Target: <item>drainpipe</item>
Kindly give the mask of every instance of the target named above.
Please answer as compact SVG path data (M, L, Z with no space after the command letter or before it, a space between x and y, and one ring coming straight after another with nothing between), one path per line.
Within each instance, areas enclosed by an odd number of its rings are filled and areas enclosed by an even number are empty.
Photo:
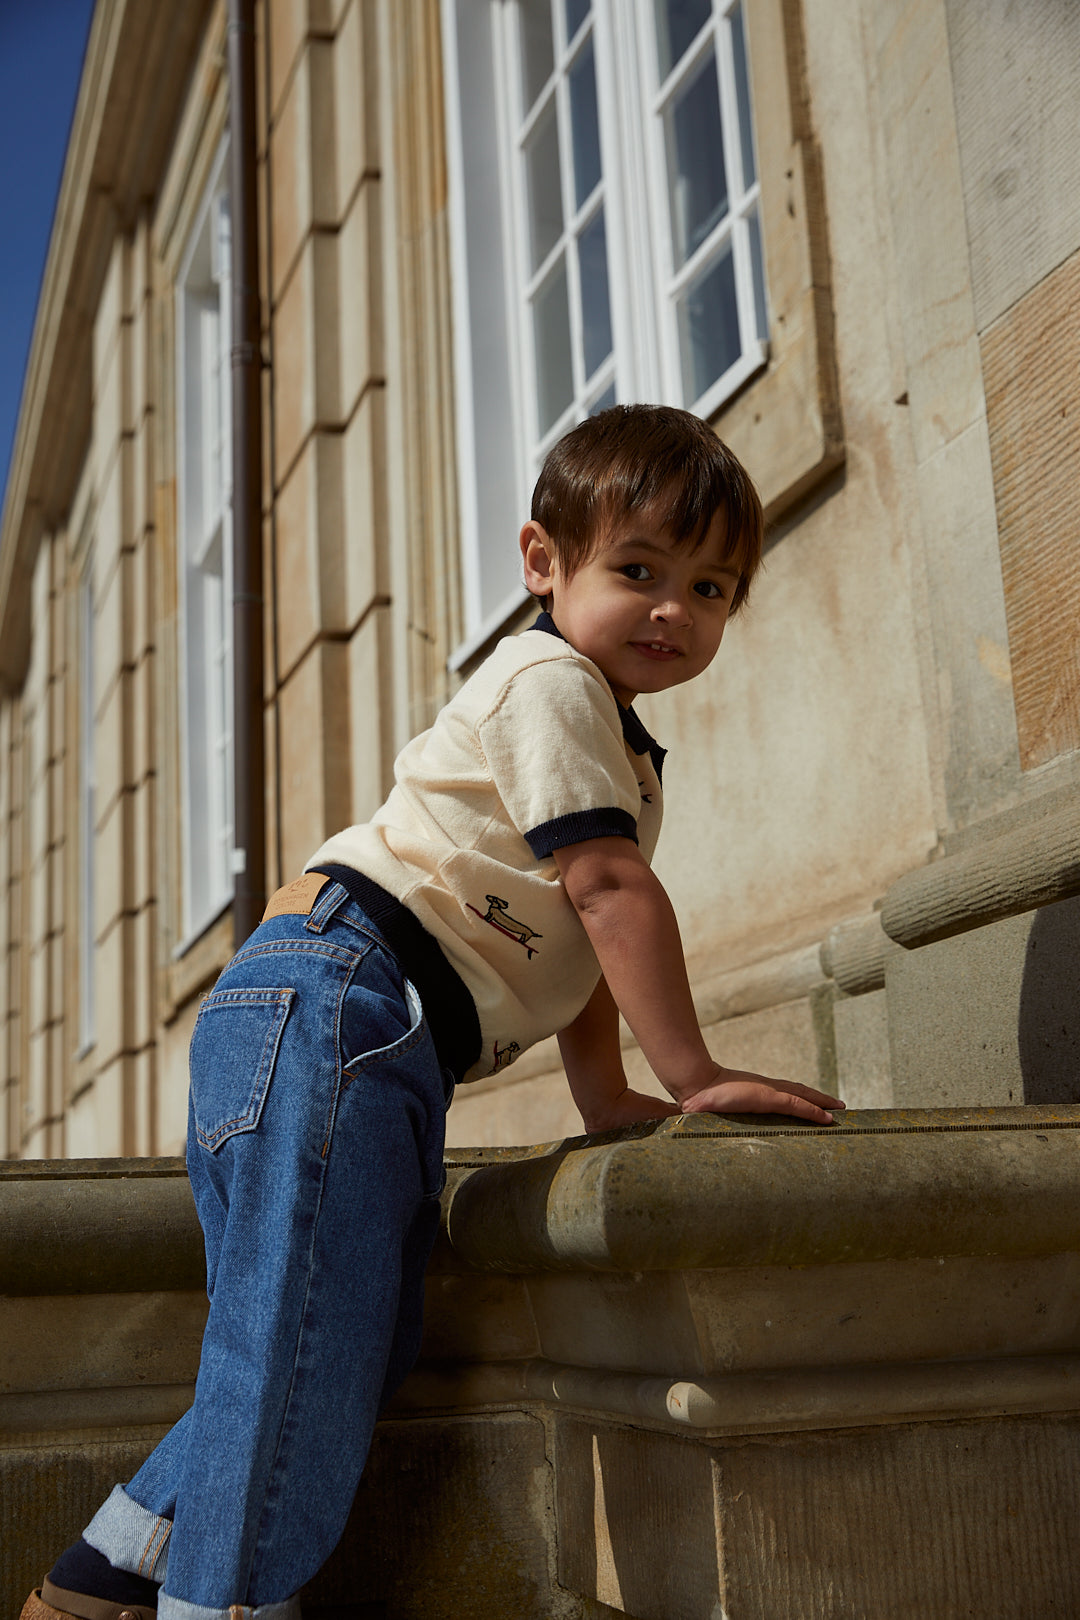
M230 99L230 177L233 251L231 382L233 466L233 591L234 885L233 919L234 947L239 948L257 925L265 905L265 812L262 521L261 337L258 263L254 0L228 0L227 40Z

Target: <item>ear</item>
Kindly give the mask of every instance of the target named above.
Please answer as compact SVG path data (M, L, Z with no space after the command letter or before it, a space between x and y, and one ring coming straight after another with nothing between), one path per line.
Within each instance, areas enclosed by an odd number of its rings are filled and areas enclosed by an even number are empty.
M521 530L519 540L523 561L524 582L529 592L535 596L543 597L551 594L557 571L557 564L549 536L543 527L534 520L529 520Z

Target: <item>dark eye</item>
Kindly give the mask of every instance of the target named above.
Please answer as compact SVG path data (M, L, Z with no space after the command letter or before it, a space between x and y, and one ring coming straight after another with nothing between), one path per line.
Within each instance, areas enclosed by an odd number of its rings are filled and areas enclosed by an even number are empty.
M652 577L646 564L640 563L631 563L622 566L620 572L630 579L636 581L643 581Z
M706 598L715 600L723 597L725 593L723 587L713 581L704 580L698 582L694 588L697 593Z

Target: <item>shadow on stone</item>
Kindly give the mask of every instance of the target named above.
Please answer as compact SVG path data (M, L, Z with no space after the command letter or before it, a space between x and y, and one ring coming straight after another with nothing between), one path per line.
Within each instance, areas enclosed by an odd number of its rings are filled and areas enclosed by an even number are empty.
M1072 898L1040 909L1033 921L1026 948L1019 1008L1018 1044L1025 1104L1074 1103L1080 1101L1080 898Z

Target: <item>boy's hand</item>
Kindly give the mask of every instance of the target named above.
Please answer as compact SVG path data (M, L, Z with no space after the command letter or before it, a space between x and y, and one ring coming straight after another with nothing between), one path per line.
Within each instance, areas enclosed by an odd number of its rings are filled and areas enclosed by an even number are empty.
M640 1122L677 1116L681 1109L661 1097L636 1092L628 1087L615 1096L601 1101L597 1099L587 1112L582 1110L586 1131L590 1134L617 1129Z
M840 1100L801 1084L772 1079L751 1072L728 1070L716 1064L716 1076L695 1093L681 1098L680 1106L683 1113L785 1113L819 1124L834 1123L831 1110L843 1110L846 1105Z

